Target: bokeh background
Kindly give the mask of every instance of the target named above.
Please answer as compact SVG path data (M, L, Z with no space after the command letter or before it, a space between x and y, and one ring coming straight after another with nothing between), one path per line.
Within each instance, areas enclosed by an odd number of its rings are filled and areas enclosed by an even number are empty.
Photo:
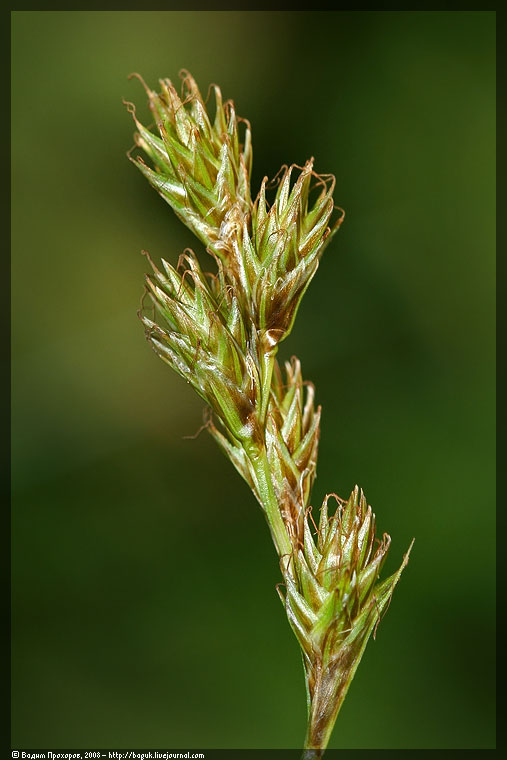
M329 490L346 496L357 481L393 542L387 572L397 566L414 535L413 556L374 641L370 643L342 711L330 746L340 748L490 748L494 746L494 352L495 14L491 12L13 12L12 17L12 246L13 744L22 747L140 747L225 748L298 747L304 735L305 695L299 652L274 589L280 574L267 528L252 495L207 434L187 440L202 424L202 401L150 351L136 316L146 264L140 249L175 262L185 246L197 243L126 158L134 127L121 98L135 101L142 119L149 119L144 91L128 74L138 70L152 87L162 75L177 79L180 68L190 69L204 90L214 81L252 123L254 146L253 188L284 164L316 157L316 170L337 176L336 200L348 214L304 300L282 358L297 352L324 408L315 506Z

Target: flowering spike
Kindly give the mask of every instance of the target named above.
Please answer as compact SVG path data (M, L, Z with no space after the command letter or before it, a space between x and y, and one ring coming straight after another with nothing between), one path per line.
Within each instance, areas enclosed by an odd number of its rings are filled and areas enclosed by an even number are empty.
M169 79L160 80L160 94L144 86L159 134L154 134L140 123L131 104L127 104L136 124L135 141L149 163L140 156L131 159L215 259L217 273L205 274L192 250L182 254L176 268L163 260L163 272L150 261L154 272L146 277L146 290L152 308L140 314L150 344L159 356L195 388L212 410L206 427L254 493L265 514L280 560L283 582L277 588L291 626L302 649L307 688L308 724L305 746L312 757L321 756L367 642L388 605L395 585L408 561L408 552L399 570L383 583L378 579L391 542L387 534L375 545L375 517L357 485L347 501L333 494L338 506L331 515L326 495L316 527L309 499L316 474L321 408L315 405L314 385L303 381L300 362L295 356L282 368L276 358L279 343L290 333L303 295L318 267L320 256L343 220L343 212L334 216L334 176L315 174L313 157L303 167L283 166L271 206L267 200L268 184L265 177L254 202L249 191L252 156L250 124L237 116L232 101L223 102L220 89L214 84L215 113L212 119L193 77L184 71L181 97ZM240 140L238 124L245 136Z

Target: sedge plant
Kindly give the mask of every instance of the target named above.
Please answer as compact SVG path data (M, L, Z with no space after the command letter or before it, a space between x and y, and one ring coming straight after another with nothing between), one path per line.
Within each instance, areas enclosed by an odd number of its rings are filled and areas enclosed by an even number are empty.
M335 177L315 173L312 158L302 166L282 167L271 204L267 177L254 199L251 194L252 141L249 121L237 117L233 101L224 102L219 87L213 84L214 118L191 75L182 71L181 96L168 78L160 80L160 91L151 90L137 74L146 91L154 123L149 129L138 120L134 105L126 102L136 124L135 145L143 154L128 156L217 263L213 275L204 271L192 249L182 253L176 267L164 260L160 269L149 259L152 271L145 279L149 304L139 311L148 341L160 358L191 384L210 410L206 427L253 492L266 517L280 563L283 580L276 588L301 649L306 682L308 720L305 741L305 757L321 757L328 743L337 716L369 638L385 610L408 559L409 549L399 569L383 582L378 579L390 545L389 535L376 539L374 514L357 485L346 501L333 493L326 497L315 521L309 499L316 473L321 407L315 405L315 387L303 379L300 361L294 357L282 367L277 360L278 346L291 332L300 302L318 267L322 253L340 227L345 213L334 204Z

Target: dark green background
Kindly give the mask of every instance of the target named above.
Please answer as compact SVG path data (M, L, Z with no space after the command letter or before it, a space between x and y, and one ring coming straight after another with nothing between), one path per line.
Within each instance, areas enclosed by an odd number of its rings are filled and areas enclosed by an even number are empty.
M296 747L303 741L305 714L303 675L297 645L274 589L280 575L267 527L252 495L207 434L185 441L201 425L202 403L149 349L136 315L146 263L139 250L173 261L194 240L124 155L132 143L133 122L120 100L133 100L147 121L146 96L129 72L139 71L153 88L161 75L177 79L179 68L189 68L204 90L215 81L253 126L255 187L282 165L315 156L317 170L337 175L336 201L348 214L302 304L294 331L282 349L282 359L297 353L324 409L315 506L329 490L345 495L359 482L393 543L387 571L398 565L412 537L416 537L412 558L375 640L370 643L339 718L330 746L348 748L490 748L494 746L494 394L495 14L491 12L168 12L14 12L12 43L13 224L12 228L13 386L13 744L22 747Z

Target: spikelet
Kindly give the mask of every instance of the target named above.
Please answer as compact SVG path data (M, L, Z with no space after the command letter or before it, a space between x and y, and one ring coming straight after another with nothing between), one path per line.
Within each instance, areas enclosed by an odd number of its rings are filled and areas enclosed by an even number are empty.
M332 195L335 187L334 176L319 176L313 172L313 158L300 169L292 165L283 172L273 204L269 209L266 199L266 177L263 182L252 212L251 234L253 247L257 254L256 266L258 274L253 283L251 298L255 306L253 317L260 328L266 331L272 344L278 343L290 333L301 299L317 269L321 255L343 221L344 215L342 209L335 220L331 220L335 207ZM315 188L321 189L312 206L309 199ZM292 185L292 177L295 170L300 172L296 180Z
M216 113L212 121L196 82L188 72L182 72L183 84L181 98L169 78L160 80L161 93L151 90L137 74L148 96L150 108L159 134L155 135L138 121L133 105L129 104L138 130L134 136L136 145L144 151L154 167L148 166L140 156L131 159L148 179L150 183L171 206L180 219L189 227L206 246L220 256L225 240L242 221L244 215L250 213L250 173L252 158L251 134L249 125L246 121L244 143L240 144L238 121L232 101L223 102L220 87L214 86Z
M333 494L338 505L333 515L328 514L329 495L325 497L321 510L316 542L307 519L304 524L304 535L296 549L297 559L293 563L294 572L285 572L285 594L279 591L290 623L302 649L306 680L309 719L305 746L316 750L326 746L338 713L362 656L368 640L388 606L394 589L408 560L410 547L400 568L384 582L377 582L390 545L390 537L385 533L380 541L375 538L375 517L357 485L346 502Z

